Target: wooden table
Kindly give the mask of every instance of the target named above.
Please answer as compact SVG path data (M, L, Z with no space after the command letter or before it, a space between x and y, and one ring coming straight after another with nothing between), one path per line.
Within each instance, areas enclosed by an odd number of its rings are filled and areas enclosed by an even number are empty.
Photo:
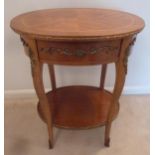
M112 121L116 118L119 110L119 98L121 94L127 72L127 65L130 49L134 42L137 34L144 28L144 21L139 17L129 13L119 11L104 9L50 9L44 10L35 11L23 14L16 17L11 21L11 28L20 35L22 41L27 55L29 56L31 63L32 74L34 86L39 100L38 109L39 114L43 121L45 121L47 125L49 137L49 147L52 148L53 144L53 126L65 128L74 128L78 129L89 128L105 125L105 140L104 142L105 146L109 146L110 138L110 130ZM54 70L54 64L65 65L95 65L102 64L100 83L99 87L85 86L72 86L57 88L56 85ZM104 89L104 84L106 73L107 64L114 63L116 70L116 78L114 88L112 93ZM43 69L43 64L48 64L52 87L52 90L46 93L44 87L42 75Z

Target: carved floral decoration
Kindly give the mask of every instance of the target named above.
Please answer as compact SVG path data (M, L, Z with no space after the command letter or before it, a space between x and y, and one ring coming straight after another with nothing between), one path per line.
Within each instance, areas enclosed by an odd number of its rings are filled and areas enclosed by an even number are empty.
M81 49L71 50L67 48L64 48L50 47L41 48L41 52L46 52L50 54L54 53L55 52L60 53L58 54L62 54L66 56L75 56L80 57L88 55L92 55L96 54L100 52L106 52L104 53L109 54L109 52L113 52L116 51L116 53L119 49L119 47L109 46L105 46L101 47L91 48L88 50Z

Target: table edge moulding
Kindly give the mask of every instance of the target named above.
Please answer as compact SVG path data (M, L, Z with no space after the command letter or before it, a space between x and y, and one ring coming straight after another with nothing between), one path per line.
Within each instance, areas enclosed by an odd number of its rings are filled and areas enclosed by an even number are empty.
M128 57L131 51L131 48L136 39L136 35L144 28L144 21L139 17L129 13L116 10L104 9L85 9L87 8L69 9L54 9L40 10L22 14L12 19L10 25L13 30L19 34L25 50L26 55L30 58L32 75L35 90L39 100L38 103L38 112L40 117L47 125L49 140L49 148L53 148L53 126L62 128L83 129L93 128L98 126L105 125L104 145L108 147L110 144L110 131L112 122L118 114L119 110L119 99L124 85L127 69ZM56 83L54 64L63 65L72 65L76 66L91 65L101 65L100 85L95 87L91 86L69 86L57 88ZM110 92L104 89L107 66L110 62L115 64L116 74L115 82L113 92ZM52 90L46 93L45 91L43 80L43 64L48 64Z

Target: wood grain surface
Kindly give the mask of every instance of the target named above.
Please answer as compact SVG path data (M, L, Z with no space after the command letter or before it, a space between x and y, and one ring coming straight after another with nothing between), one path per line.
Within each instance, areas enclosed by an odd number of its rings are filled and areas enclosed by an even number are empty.
M52 39L57 38L62 39L85 38L89 38L93 39L93 37L102 38L102 39L109 38L114 38L127 36L138 32L143 29L144 25L144 21L139 17L135 15L128 13L119 11L104 9L50 9L44 10L35 11L23 14L16 17L11 21L11 28L15 31L20 34L26 34L30 36L35 38L46 39Z
M117 39L119 40L110 41L112 40L108 41L92 42L93 41L85 42L80 41L76 42L62 42L42 41L37 41L38 47L38 54L41 62L46 63L66 65L89 65L102 64L116 62L118 59L120 49L121 41L121 40Z
M104 90L104 91L98 88L99 87L83 86L67 86L69 87L65 87L59 88L53 91L50 91L47 95L51 109L51 111L54 107L53 116L53 124L58 127L69 128L83 128L81 129L96 127L101 125L105 125L108 116L108 112L109 110L112 97L112 94ZM114 108L115 108L115 112L113 113L112 118L113 119L115 118L118 112L119 108L119 104L117 103ZM38 109L39 113L42 119L46 122L43 113L41 106L40 108L40 104L39 102Z
M23 14L16 17L11 21L11 27L15 32L19 33L24 46L26 54L28 55L31 61L32 76L35 89L39 100L38 109L40 115L47 125L49 140L49 148L53 148L53 126L68 128L90 128L105 124L105 130L104 145L108 147L110 146L110 133L112 122L118 113L119 107L119 100L124 84L127 71L128 58L131 48L134 43L136 38L136 34L140 32L144 27L144 21L138 16L128 13L114 10L102 9L49 9L47 10L43 10L35 11ZM102 64L100 83L100 87L82 86L72 86L57 88L55 75L54 64L65 65L91 65ZM112 93L107 92L104 88L107 64L115 63L116 76L114 88ZM48 94L45 91L43 80L43 64L48 63L52 89Z

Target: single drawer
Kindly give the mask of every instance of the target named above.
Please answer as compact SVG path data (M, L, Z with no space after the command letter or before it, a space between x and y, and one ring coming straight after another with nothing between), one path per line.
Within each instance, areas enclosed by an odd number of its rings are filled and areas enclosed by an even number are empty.
M43 62L58 64L67 65L86 65L101 64L113 62L117 61L119 53L120 47L120 40L114 40L116 41L112 41L92 42L59 42L41 41L37 41L39 56L40 60Z

